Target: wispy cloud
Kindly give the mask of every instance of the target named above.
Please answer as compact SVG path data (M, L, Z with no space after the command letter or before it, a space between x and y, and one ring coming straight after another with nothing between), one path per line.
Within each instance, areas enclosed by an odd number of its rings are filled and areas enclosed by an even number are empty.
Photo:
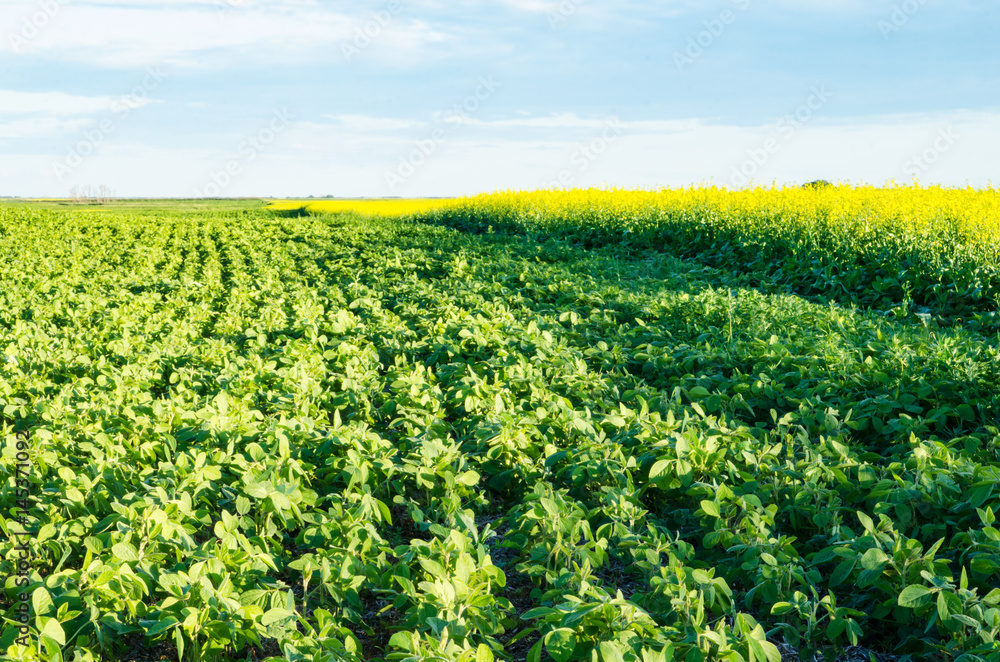
M380 117L371 117L360 115L324 115L323 117L334 121L345 128L356 131L379 131L386 130L390 131L423 127L427 123L417 120L388 118Z
M123 2L114 0L98 3L79 2L65 5L58 17L25 44L16 47L9 39L0 40L0 51L116 69L133 68L157 64L186 67L250 65L343 60L339 45L350 42L369 17L365 11L337 11L314 2L257 2L234 0L235 6L228 5L225 0L203 0L173 4L147 1ZM412 63L427 47L447 41L447 34L424 21L404 16L388 27L372 57L389 57ZM0 4L0 24L16 25L24 13L24 5ZM222 15L218 12L220 5L228 8Z
M699 119L669 120L622 121L618 118L585 118L571 112L566 112L542 117L524 117L496 120L481 120L474 118L461 118L462 123L471 126L486 128L564 129L588 129L593 130L605 128L609 120L615 120L622 128L634 131L649 132L674 132L690 130L704 123Z
M68 120L49 117L47 118L36 118L7 121L0 120L0 139L8 140L13 139L24 139L45 136L58 135L80 130L90 124L89 120L81 119Z
M110 109L116 98L101 96L93 97L72 95L60 92L26 92L7 90L0 90L0 114L9 114L80 115L97 113ZM149 99L137 100L136 103L150 103Z

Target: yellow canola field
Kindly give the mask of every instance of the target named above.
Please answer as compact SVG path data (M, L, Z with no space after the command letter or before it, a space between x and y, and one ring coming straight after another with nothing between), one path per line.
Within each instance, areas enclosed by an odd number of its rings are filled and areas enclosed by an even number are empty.
M582 224L612 225L635 231L657 225L663 213L687 210L709 212L726 226L733 223L755 225L767 217L821 230L836 228L839 233L847 231L933 235L945 227L960 231L973 243L992 242L1000 238L1000 188L950 188L914 185L878 187L865 185L846 185L815 187L776 187L734 190L710 186L653 190L598 189L506 191L452 199L273 200L267 207L276 210L302 209L310 213L355 212L365 214L395 217L448 209L453 214L469 213L479 217L494 216L498 219L536 217L543 225L551 223L563 225L576 221Z
M360 214L393 217L405 216L443 208L455 204L455 199L363 199L349 200L343 199L325 200L277 200L269 202L267 209L282 211L301 209L309 213L324 213L355 212Z
M545 190L529 192L508 191L457 200L452 206L483 216L542 216L550 222L564 224L574 219L590 224L603 222L636 230L655 223L661 212L684 210L710 211L719 220L751 224L762 217L779 217L797 224L853 229L865 232L880 231L922 235L932 234L944 227L961 230L966 237L979 243L1000 238L1000 189L949 188L917 185L880 187L839 185L813 188L779 187L733 190L706 186L648 191L612 189Z

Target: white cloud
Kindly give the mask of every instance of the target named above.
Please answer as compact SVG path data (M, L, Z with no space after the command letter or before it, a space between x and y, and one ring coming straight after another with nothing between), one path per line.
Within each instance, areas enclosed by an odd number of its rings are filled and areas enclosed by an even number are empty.
M333 120L343 127L353 131L364 131L395 130L425 127L425 122L414 120L374 117L358 115L323 115L325 119Z
M97 113L109 109L114 101L114 98L101 96L91 97L72 95L59 92L26 92L7 90L0 90L0 114L33 114L56 115L76 115Z
M872 3L861 0L777 0L776 4L784 10L811 11L815 12L848 14L869 13L877 10Z
M336 11L314 2L223 0L172 3L112 0L99 3L78 2L62 5L59 11L29 38L22 36L22 22L32 15L23 5L0 4L0 24L13 26L6 38L0 40L0 51L28 57L67 60L99 67L136 69L155 64L187 67L254 62L276 63L346 61L340 46L354 42L358 29L364 29L374 16L373 11ZM413 64L431 47L449 39L443 31L411 16L398 14L371 39L371 45L363 49L363 56Z
M583 118L574 113L563 113L542 117L525 117L518 111L519 118L487 121L471 118L460 118L462 124L484 128L520 128L543 129L578 129L601 130L611 125L619 126L627 130L653 133L685 131L690 130L702 124L702 120L622 121L618 117L604 118Z
M556 10L558 6L558 0L554 1L550 0L501 0L501 4L505 6L519 11L531 13L544 13Z
M91 123L86 119L64 120L51 117L46 118L35 118L10 121L0 121L0 139L20 139L54 135L81 130Z
M571 125L517 135L487 125L456 128L395 193L408 196L456 195L507 188L530 189L548 185L567 172L572 186L661 187L709 183L730 186L733 172L775 134L773 126L741 127L706 123L702 120L623 122L621 135L601 146L600 119L589 128ZM934 149L942 131L951 130L956 140L935 155L919 179L926 183L985 185L1000 182L993 146L1000 143L1000 113L953 113L930 116L878 117L806 125L791 137L783 137L778 148L754 174L758 183L800 183L818 178L879 184L890 180L909 181L906 163ZM388 195L385 174L416 149L420 131L402 135L395 129L362 133L339 120L327 122L296 122L245 167L223 194L229 196ZM237 146L230 139L196 149L156 148L140 144L108 143L61 184L49 172L58 156L0 154L0 171L6 172L0 193L30 196L65 195L69 186L108 184L121 195L188 196L214 172L221 171ZM594 159L582 157L588 147L595 153Z

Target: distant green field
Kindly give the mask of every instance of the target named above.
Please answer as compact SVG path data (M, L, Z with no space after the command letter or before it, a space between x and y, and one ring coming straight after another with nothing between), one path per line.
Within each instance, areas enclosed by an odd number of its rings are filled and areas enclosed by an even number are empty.
M725 214L702 202L610 209L579 195L575 205L499 196L388 218L367 214L282 215L257 201L123 201L94 213L59 201L0 204L0 481L0 556L5 583L3 660L126 662L152 659L347 662L374 660L672 662L853 659L995 661L1000 655L1000 424L1000 327L996 314L996 255L978 233L930 234L949 220L931 215L908 235L882 215L880 230L851 246L847 229L831 239L815 231L838 208L837 191L789 192L789 211L743 198ZM932 246L957 257L934 273ZM720 208L735 198L714 191Z
M0 206L21 207L43 210L62 211L105 212L152 213L164 211L183 212L229 211L240 210L260 209L266 204L264 200L254 199L124 199L102 204L83 202L77 203L70 199L30 199L6 198L0 200Z

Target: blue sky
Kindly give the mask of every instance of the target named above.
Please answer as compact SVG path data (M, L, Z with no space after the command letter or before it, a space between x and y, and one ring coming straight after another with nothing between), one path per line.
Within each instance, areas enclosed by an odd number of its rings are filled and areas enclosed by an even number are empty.
M994 44L1000 25L1000 3L984 0L751 0L690 1L522 0L392 0L352 3L308 0L0 0L0 195L66 196L73 187L106 185L122 196L435 196L551 186L673 187L709 183L732 187L818 179L881 184L889 181L984 186L1000 182L1000 51Z

